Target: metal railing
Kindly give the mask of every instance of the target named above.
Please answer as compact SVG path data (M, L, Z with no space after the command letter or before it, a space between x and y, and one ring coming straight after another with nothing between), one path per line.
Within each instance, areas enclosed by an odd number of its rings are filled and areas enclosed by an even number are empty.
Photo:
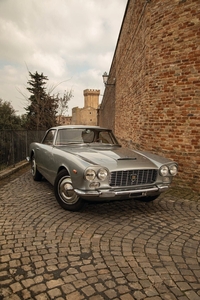
M15 166L16 163L20 162L25 160L28 155L29 150L29 146L31 142L40 142L42 139L44 135L45 131L37 131L15 130L0 130L0 170L2 170L9 166Z

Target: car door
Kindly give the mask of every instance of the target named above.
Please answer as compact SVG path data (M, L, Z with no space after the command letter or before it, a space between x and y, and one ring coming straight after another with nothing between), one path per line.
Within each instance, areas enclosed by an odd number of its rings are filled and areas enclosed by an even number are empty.
M41 173L48 181L52 182L53 173L54 165L53 146L56 130L54 129L52 129L48 131L43 141L38 150L39 153L37 155L37 163Z

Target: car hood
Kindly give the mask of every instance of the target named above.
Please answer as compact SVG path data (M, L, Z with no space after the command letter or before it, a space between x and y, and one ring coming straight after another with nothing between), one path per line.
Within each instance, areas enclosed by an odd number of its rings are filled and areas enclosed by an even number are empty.
M125 148L117 147L105 147L100 148L82 147L68 147L62 150L70 153L85 161L92 165L99 165L113 169L119 168L123 169L125 168L129 169L134 168L142 168L146 169L153 168L158 168L167 160L158 156L149 154L146 152L144 153Z

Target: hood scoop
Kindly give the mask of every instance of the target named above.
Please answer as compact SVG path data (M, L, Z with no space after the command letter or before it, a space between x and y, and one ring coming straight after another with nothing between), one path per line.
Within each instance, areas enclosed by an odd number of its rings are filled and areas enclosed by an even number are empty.
M123 158L116 159L119 161L128 160L137 160L137 158L135 157L125 157Z

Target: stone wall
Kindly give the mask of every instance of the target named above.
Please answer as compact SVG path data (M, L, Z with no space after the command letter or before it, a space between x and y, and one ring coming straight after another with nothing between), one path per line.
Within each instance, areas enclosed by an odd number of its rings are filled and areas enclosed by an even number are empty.
M200 0L142 0L129 0L110 71L116 79L115 86L107 86L104 95L99 113L99 119L100 125L112 128L122 144L132 148L145 149L176 160L179 164L179 174L177 178L180 185L187 185L200 192L200 69Z

